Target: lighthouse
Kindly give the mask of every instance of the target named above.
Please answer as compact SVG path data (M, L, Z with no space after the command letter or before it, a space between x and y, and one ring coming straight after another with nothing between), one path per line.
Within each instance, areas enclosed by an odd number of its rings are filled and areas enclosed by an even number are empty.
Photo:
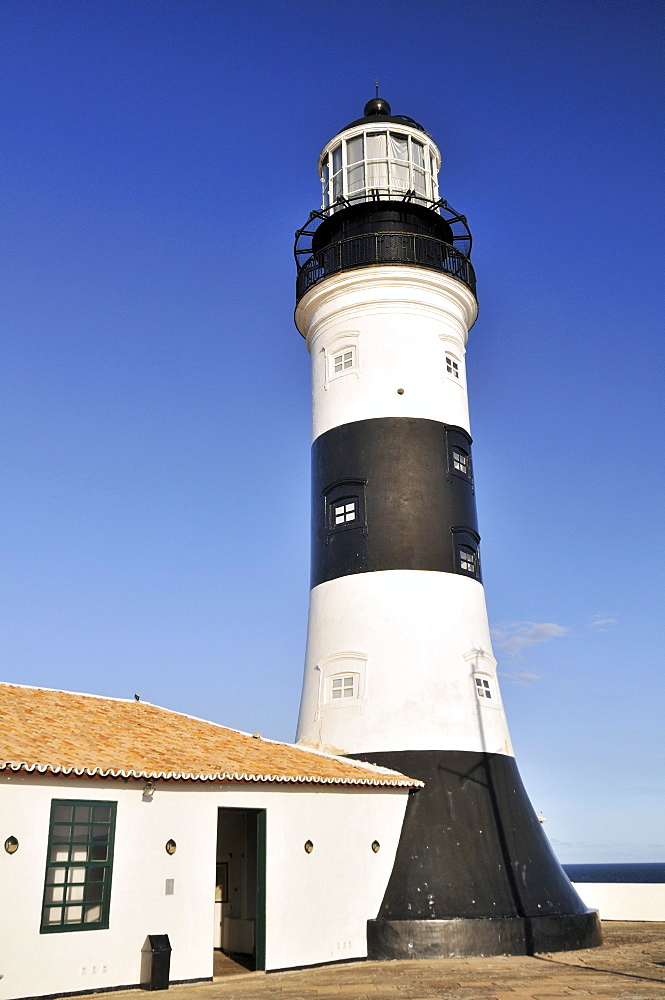
M471 237L466 220L439 195L440 151L424 128L377 97L325 146L318 160L323 202L296 235L297 285L296 325L311 355L313 415L311 585L305 669L297 736L299 743L386 766L425 782L410 797L394 865L379 913L368 924L368 956L379 959L527 953L586 947L601 943L597 912L586 909L555 858L522 785L512 749L493 656L484 595L465 364L467 338L477 316L476 279L470 259Z

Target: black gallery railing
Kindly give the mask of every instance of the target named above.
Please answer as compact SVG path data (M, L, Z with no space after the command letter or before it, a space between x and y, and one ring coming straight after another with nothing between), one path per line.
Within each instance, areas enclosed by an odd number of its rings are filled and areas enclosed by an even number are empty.
M465 284L475 295L476 281L475 274L470 261L463 253L452 246L434 238L418 234L381 232L358 235L329 245L308 258L299 269L296 288L297 302L311 288L326 277L344 270L376 264L414 264L445 273Z

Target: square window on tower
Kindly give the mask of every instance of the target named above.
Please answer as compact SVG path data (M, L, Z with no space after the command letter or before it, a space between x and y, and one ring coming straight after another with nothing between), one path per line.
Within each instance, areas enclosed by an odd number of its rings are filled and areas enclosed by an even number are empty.
M458 472L470 478L470 456L460 448L456 447L452 447L453 467L454 471Z
M351 370L355 368L354 359L355 352L353 348L349 348L333 356L332 360L333 364L333 374L337 375Z
M448 450L447 461L447 468L448 474L464 481L473 489L473 467L471 453L472 440L469 435L462 427L448 426L446 432L446 438Z
M460 368L458 360L452 354L446 353L446 370L448 375L458 380L460 379Z
M467 526L458 526L452 528L454 564L454 572L471 577L479 581L481 580L479 549L480 538L475 529Z
M358 511L357 498L346 498L333 504L332 509L334 524L336 526L350 523L357 520Z
M466 547L460 547L459 552L459 561L460 569L464 572L475 576L476 574L477 557L475 552Z
M350 675L338 676L330 678L330 696L332 700L337 700L357 697L357 688L356 675L352 674Z
M335 534L349 530L365 530L365 482L360 480L333 483L324 493L321 511L325 521L321 526L325 531L328 540Z
M475 681L477 696L481 699L492 699L490 681L486 678L476 675L474 679Z

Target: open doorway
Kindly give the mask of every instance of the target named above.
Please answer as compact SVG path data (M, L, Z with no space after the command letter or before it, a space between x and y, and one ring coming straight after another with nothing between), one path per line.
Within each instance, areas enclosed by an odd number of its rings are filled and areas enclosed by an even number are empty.
M218 808L215 901L215 932L214 945L216 952L225 955L243 967L253 970L265 970L265 902L266 810L230 808Z

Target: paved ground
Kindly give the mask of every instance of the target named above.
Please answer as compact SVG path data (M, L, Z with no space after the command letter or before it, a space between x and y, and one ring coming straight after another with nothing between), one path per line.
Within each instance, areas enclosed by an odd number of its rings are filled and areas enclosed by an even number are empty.
M429 997L444 1000L607 1000L665 1000L665 923L636 923L610 922L603 925L605 943L602 948L532 957L513 957L386 962L357 962L299 971L264 974L233 970L208 983L169 987L168 1000L424 1000ZM112 993L113 1000L138 1000L143 994L135 990Z

